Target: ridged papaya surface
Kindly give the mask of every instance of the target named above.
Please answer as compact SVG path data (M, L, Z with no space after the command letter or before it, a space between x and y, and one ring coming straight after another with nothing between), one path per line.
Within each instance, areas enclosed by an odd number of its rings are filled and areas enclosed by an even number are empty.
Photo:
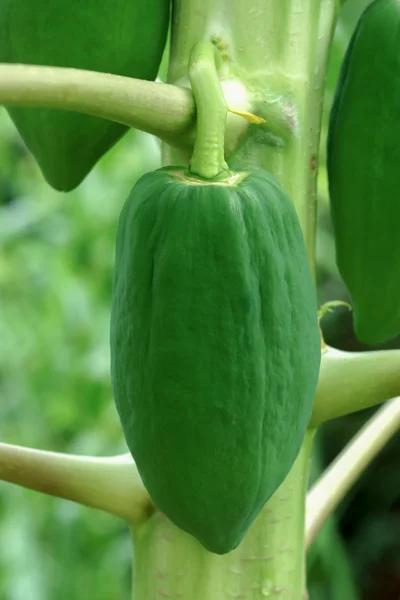
M169 20L169 0L0 0L0 62L20 63L79 68L150 80L156 77L165 43ZM86 176L98 160L128 130L125 126L103 119L73 112L36 108L9 107L9 112L19 132L36 159L48 183L58 190L67 191L76 187Z
M320 338L318 326L316 296L301 230L293 204L274 178L263 170L237 174L220 183L210 183L190 177L183 169L169 167L144 175L133 189L123 209L118 226L111 324L111 373L116 404L128 444L145 485L156 506L178 526L196 537L210 551L223 554L235 548L265 503L284 480L299 451L311 413L320 365Z
M364 343L373 344L384 342L400 333L400 239L399 230L400 208L400 138L399 134L400 100L400 2L396 0L377 0L366 9L359 21L348 48L341 70L330 118L328 141L328 167L329 189L338 268L351 296L354 313L354 326L357 337Z

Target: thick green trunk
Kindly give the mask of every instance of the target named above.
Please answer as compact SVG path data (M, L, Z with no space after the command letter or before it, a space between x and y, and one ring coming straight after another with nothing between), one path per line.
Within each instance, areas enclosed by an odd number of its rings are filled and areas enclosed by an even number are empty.
M249 600L277 600L283 598L302 599L305 587L304 538L304 507L307 484L309 461L313 435L311 431L307 436L301 452L288 477L267 504L250 529L241 545L231 553L221 556L207 552L193 537L177 528L163 515L157 512L141 527L132 532L134 544L133 600L152 600L158 598L171 598L185 600L229 600L233 598L245 598Z
M202 39L216 43L225 58L228 95L231 105L236 83L238 105L245 103L245 108L266 119L265 125L250 125L235 115L228 119L227 140L239 129L239 142L233 151L229 147L226 158L233 166L250 164L260 166L274 173L295 204L305 235L311 264L314 264L316 198L315 189L323 89L328 54L338 11L336 0L202 0L175 0L174 6L169 75L169 82L181 85L189 85L187 72L189 54L193 44ZM165 147L163 159L165 164L180 164L188 161L191 149Z
M267 121L262 125L251 125L239 116L229 115L226 136L226 157L230 165L257 165L274 173L294 201L305 236L310 262L314 269L316 206L316 178L323 89L328 54L339 3L332 0L181 0L175 0L174 6L169 79L170 83L188 86L188 61L191 48L200 40L213 41L221 51L226 64L223 87L230 90L227 96L229 107L253 112ZM233 598L252 600L287 598L301 600L305 590L304 534L305 506L309 461L313 436L311 430L307 435L300 454L287 478L262 511L239 548L225 556L213 555L204 550L195 539L178 529L159 513L155 513L148 522L132 533L134 545L133 599L175 598L185 600L227 600ZM176 147L163 147L163 163L168 164L188 164L191 148L181 147L177 139Z

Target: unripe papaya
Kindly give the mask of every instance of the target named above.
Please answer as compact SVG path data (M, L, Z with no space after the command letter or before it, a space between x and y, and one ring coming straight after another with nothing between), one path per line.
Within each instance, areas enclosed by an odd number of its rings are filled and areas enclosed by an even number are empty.
M197 178L179 167L168 167L144 175L135 185L122 210L118 224L111 321L111 371L114 396L125 436L143 481L156 506L178 526L196 537L210 551L221 554L234 550L265 503L285 479L299 451L310 417L319 373L320 347L316 295L301 229L293 203L272 175L262 170L244 171L215 182Z
M149 80L156 78L165 43L169 20L169 0L0 0L0 62L31 64L78 68ZM36 108L9 107L8 111L28 148L35 157L48 183L57 190L68 191L79 185L103 154L107 152L129 128L104 119L74 112Z
M338 268L351 296L354 314L354 329L359 340L367 344L376 344L386 341L400 333L400 237L398 227L400 216L399 190L400 182L400 143L397 128L400 112L400 2L396 0L376 0L364 12L357 25L343 61L330 117L328 140L328 173L330 201Z

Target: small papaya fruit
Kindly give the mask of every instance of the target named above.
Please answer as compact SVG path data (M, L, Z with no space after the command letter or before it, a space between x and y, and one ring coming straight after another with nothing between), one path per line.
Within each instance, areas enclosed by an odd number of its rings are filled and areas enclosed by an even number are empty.
M400 112L400 2L393 0L375 0L363 13L353 34L342 65L329 121L327 152L327 163L331 212L336 246L337 265L352 299L355 334L361 342L373 345L387 341L400 333L400 239L398 228L400 213L399 191L400 181L400 143L397 128Z
M178 167L167 167L145 174L134 187L121 212L117 234L110 335L113 392L126 440L144 483L156 506L182 529L195 536L209 551L224 554L237 546L267 500L285 479L300 449L311 414L320 366L320 346L316 294L301 229L293 203L273 176L260 169L234 173L218 181L206 181Z
M0 62L31 64L78 68L149 80L156 78L165 43L169 22L169 0L0 0ZM8 111L25 143L36 159L48 183L57 190L68 191L79 185L96 163L121 137L129 129L125 126L100 118L73 112L50 109L9 107Z

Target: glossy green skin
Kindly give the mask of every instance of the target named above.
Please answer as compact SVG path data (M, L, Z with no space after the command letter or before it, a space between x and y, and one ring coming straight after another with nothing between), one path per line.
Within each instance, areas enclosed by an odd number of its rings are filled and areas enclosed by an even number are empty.
M145 485L156 506L178 526L195 536L210 551L221 554L234 550L265 503L283 481L299 451L311 413L320 365L320 338L318 326L316 296L300 225L292 202L273 177L262 170L251 173L237 185L210 185L200 180L186 181L183 169L167 168L144 175L133 188L120 216L117 239L111 325L111 368L114 396L127 442Z
M165 43L169 20L169 0L0 0L0 62L35 64L79 68L150 80L156 77ZM10 107L9 112L27 146L35 157L48 183L57 190L68 191L79 185L103 154L107 152L129 128L104 119L73 112L48 109Z
M400 208L400 139L399 135L400 99L400 3L393 0L379 0L368 7L361 17L353 36L343 63L330 118L328 142L328 173L330 198L338 268L352 298L355 333L362 342L369 344L381 343L400 333L400 237L399 230Z

